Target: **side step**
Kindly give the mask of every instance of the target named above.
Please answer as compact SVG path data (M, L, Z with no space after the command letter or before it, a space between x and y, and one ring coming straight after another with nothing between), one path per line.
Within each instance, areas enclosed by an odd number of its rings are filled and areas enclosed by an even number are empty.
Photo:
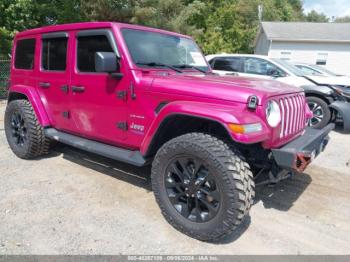
M103 156L109 158L137 166L144 166L146 163L146 161L139 151L133 151L116 147L98 142L90 140L73 135L59 131L53 128L48 128L44 130L46 136L50 138L63 143L83 150Z

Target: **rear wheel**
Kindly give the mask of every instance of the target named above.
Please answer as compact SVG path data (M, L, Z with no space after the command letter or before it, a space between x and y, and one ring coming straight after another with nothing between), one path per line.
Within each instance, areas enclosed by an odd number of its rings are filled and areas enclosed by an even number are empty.
M254 198L254 182L249 166L237 152L233 152L225 142L211 136L200 133L191 133L173 139L161 147L154 160L152 167L152 185L155 196L164 216L169 223L180 231L194 238L205 241L216 241L226 236L236 229L248 214Z
M15 154L19 157L25 159L29 159L37 157L44 154L48 153L50 144L50 140L45 137L43 128L38 121L34 111L29 101L25 100L15 100L10 102L7 106L5 114L5 129L6 137L10 147Z
M325 101L320 98L316 97L307 97L307 102L309 107L313 114L313 117L309 120L308 125L315 128L320 129L324 127L330 122L331 118L331 112L328 105Z

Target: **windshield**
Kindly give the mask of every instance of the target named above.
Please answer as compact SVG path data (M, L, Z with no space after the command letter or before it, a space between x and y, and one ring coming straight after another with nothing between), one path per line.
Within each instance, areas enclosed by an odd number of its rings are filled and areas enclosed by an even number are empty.
M184 65L192 66L207 71L209 69L204 57L198 47L193 40L183 37L140 30L128 29L122 29L122 33L128 49L134 63L143 66L149 66L151 65L160 66L164 65L176 67L184 67Z
M325 74L325 75L332 76L338 76L338 75L331 71L326 69L326 68L316 65L310 65L310 67L314 68L314 69L319 71Z
M289 71L293 74L297 76L304 76L305 74L298 68L292 64L287 61L279 59L270 59L273 61L284 68Z

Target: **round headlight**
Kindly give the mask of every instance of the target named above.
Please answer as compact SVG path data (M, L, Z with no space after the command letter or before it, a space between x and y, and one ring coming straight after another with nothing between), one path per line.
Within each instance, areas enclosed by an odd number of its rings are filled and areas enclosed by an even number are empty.
M277 102L273 100L272 100L268 102L266 109L266 116L268 124L272 127L276 127L280 124L281 120L281 113L280 108Z

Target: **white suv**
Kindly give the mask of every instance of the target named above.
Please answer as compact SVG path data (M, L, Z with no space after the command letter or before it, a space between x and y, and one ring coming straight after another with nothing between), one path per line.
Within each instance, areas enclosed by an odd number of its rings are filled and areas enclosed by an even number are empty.
M306 85L313 85L313 83L303 77L303 73L296 67L283 60L270 58L266 56L257 55L235 54L219 54L215 55L208 55L206 58L215 73L222 75L235 74L235 75L244 76L256 77L264 79L274 79L282 82L300 87Z

